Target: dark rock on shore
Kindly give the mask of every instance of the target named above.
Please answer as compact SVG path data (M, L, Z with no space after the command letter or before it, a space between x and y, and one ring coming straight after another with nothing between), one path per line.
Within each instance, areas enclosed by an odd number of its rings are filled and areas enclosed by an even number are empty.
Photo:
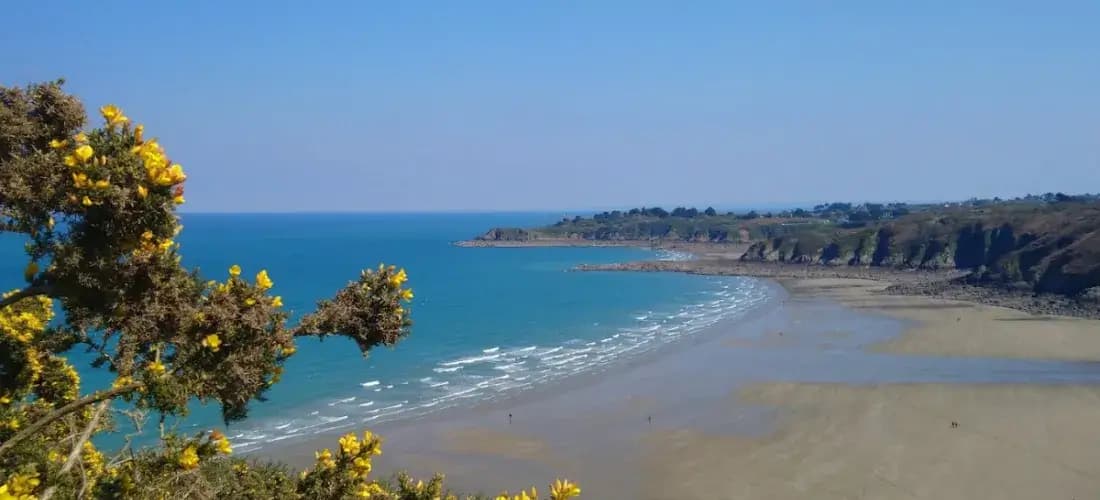
M976 286L967 282L968 274L953 270L907 270L883 267L837 266L792 263L744 261L728 259L700 259L691 261L668 262L664 261L645 261L628 263L578 266L576 271L682 272L691 274L752 276L779 279L790 278L801 279L824 278L865 279L891 283L884 293L900 295L918 295L954 300L960 300L1015 309L1038 315L1056 315L1100 319L1100 301L1095 300L1091 290L1088 297L1076 298L1053 294L1035 293L1026 287L1022 290L1003 287Z

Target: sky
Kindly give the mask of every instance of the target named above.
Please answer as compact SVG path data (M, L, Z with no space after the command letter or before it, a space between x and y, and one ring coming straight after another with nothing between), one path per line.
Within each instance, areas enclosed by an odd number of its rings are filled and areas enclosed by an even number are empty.
M827 201L934 201L1047 192L1099 192L1100 183L1100 2L928 1L817 2L473 1L456 2L214 2L22 2L5 8L0 38L0 85L13 86L63 77L90 110L115 102L159 140L187 172L187 212L402 211L500 211L623 208L643 205L754 206Z

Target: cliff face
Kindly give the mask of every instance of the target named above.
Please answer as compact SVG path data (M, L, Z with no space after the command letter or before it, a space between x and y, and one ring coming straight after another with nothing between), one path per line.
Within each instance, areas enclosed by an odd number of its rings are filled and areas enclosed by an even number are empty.
M1100 286L1100 211L1094 203L1022 212L921 215L897 220L867 229L839 230L827 235L811 232L800 233L756 242L743 256L741 260L795 262L828 265L876 266L909 269L939 269L954 268L972 270L971 281L1030 289L1035 291L1068 295L1096 294L1091 288Z
M493 228L482 235L477 237L476 240L489 241L528 241L534 239L532 233L527 230L519 228Z
M572 230L556 230L552 231L543 229L529 230L517 228L495 228L476 238L483 241L529 241L554 239L559 240L563 239L605 241L678 241L719 243L738 240L738 233L723 229L700 227L677 227L671 224L641 223L618 227L602 226Z

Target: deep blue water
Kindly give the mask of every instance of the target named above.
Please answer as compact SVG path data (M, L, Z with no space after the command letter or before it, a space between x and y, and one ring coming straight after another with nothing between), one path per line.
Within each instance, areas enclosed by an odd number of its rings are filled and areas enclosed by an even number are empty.
M390 262L407 269L416 297L410 307L414 322L412 334L394 348L376 350L365 360L350 341L334 338L324 341L300 340L298 354L288 362L283 380L269 394L270 401L254 404L249 420L232 425L228 433L241 451L338 427L413 417L443 408L511 395L528 387L584 371L597 370L698 331L724 317L741 313L768 299L769 289L752 280L644 273L567 273L577 263L605 263L668 256L637 248L462 248L451 245L495 226L530 226L555 221L557 214L314 214L211 215L184 214L180 239L184 265L199 267L206 276L223 279L230 264L241 264L247 277L266 267L287 308L297 315L308 311L314 302L333 293L364 268ZM25 260L20 242L7 235L0 243L0 275L9 289L19 286ZM216 407L198 407L179 427L186 432L220 425ZM86 387L107 385L114 376L81 364Z

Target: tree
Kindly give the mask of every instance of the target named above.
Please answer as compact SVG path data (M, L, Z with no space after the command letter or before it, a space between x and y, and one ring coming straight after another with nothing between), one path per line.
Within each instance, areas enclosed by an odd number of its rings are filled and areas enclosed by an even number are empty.
M704 215L712 217L717 215L717 213L713 207L707 207L704 211Z
M61 81L0 90L0 231L26 236L26 286L2 295L0 312L0 498L151 497L187 490L201 497L343 498L357 494L370 498L438 498L442 493L441 478L416 486L407 480L390 489L369 478L370 458L380 450L378 439L368 433L361 442L354 433L341 439L341 451L323 460L299 479L278 468L228 457L232 450L228 439L216 431L189 436L163 434L159 448L139 451L128 449L111 459L93 445L90 437L110 430L111 403L121 399L160 416L185 415L191 400L218 404L226 423L246 417L250 400L260 399L281 376L283 363L296 352L296 337L339 335L353 340L364 354L377 345L392 345L407 335L411 320L403 304L413 298L405 270L383 265L363 272L295 325L288 325L281 298L271 293L274 281L263 269L247 280L239 266L231 266L224 281L207 280L180 265L176 207L184 203L184 168L170 161L163 147L113 105L100 108L105 125L84 133L84 108L77 99L62 92ZM63 354L78 345L98 354L93 366L115 374L111 388L82 394L79 375ZM51 325L55 305L64 319Z
M646 211L647 215L654 216L661 218L669 217L669 213L665 210L659 207L655 207L649 209Z

